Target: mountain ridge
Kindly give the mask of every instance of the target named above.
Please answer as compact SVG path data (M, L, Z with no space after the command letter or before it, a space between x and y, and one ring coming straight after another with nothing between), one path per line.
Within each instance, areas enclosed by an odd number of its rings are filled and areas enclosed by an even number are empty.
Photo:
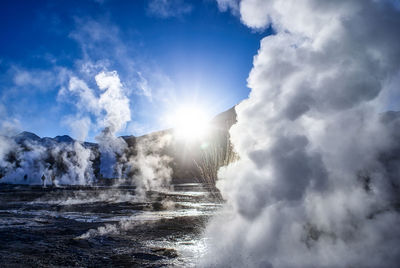
M68 135L58 135L54 137L41 137L33 132L27 131L23 131L17 135L11 136L5 136L14 139L17 143L21 143L26 140L31 141L38 142L44 144L51 144L52 142L63 143L72 143L76 141L88 146L99 145L95 142L81 141L77 140ZM218 114L212 118L209 122L212 124L226 123L228 124L236 122L236 117L235 106L234 106ZM117 137L123 139L129 144L128 140L141 138L149 136L158 135L165 133L171 133L173 130L173 128L167 128L169 129L164 129L147 133L139 136L131 135L123 135Z
M3 163L0 160L0 179L6 177L2 182L21 183L40 183L40 179L44 173L53 179L70 177L75 182L77 174L69 174L71 170L87 167L86 163L80 165L76 150L82 150L73 143L77 142L83 147L92 151L83 153L90 157L86 160L90 166L88 171L91 175L80 173L79 184L84 180L91 184L108 184L113 183L108 179L122 179L132 177L134 173L139 171L137 165L121 170L121 177L115 173L115 177L109 178L103 176L101 171L103 150L99 144L83 141L78 141L67 135L60 135L53 137L40 137L33 132L24 131L11 137L6 136L2 137L6 144L13 140L17 146L4 155ZM237 121L234 106L210 120L210 130L205 140L199 140L188 143L184 140L176 139L172 128L153 132L139 136L129 135L117 137L127 144L121 152L115 152L115 163L123 167L128 159L135 159L139 153L144 153L141 157L153 156L160 159L169 159L167 166L172 172L171 180L176 183L187 182L198 182L206 169L211 181L215 179L218 166L224 165L226 152L229 145L229 129ZM215 162L212 166L205 167L210 164L203 161L212 152L218 154L213 158ZM35 170L34 175L28 175L31 169ZM203 147L204 143L208 144L207 148ZM22 176L24 180L20 181Z

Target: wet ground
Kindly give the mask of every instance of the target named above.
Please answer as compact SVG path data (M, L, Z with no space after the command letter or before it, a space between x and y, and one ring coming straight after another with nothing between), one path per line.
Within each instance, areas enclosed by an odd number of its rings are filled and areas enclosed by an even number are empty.
M168 191L147 193L146 199L135 196L133 187L71 187L43 188L39 186L24 186L0 184L0 267L164 267L193 267L206 249L206 244L202 236L203 229L208 219L220 206L200 184L187 184L175 185Z

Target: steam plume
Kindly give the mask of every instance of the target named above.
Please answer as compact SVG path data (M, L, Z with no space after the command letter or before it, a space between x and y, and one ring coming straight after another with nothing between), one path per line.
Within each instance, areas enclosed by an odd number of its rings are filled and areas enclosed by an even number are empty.
M128 164L131 168L131 170L136 169L132 176L136 189L135 193L138 199L144 199L147 191L160 191L169 187L172 173L171 164L172 159L164 153L171 142L171 135L167 134L157 135L157 133L153 133L146 137L140 137L137 142L135 155L129 158Z
M127 123L131 120L131 116L127 92L122 84L116 71L108 72L102 71L95 76L96 83L101 92L99 96L83 81L75 77L71 77L68 90L79 97L77 104L79 113L88 112L96 117L96 125L104 130L95 138L99 144L100 158L100 171L101 175L107 178L121 177L116 160L116 155L122 155L127 145L123 139L116 136L117 132L125 128ZM80 128L74 132L82 132L82 124L75 122L82 122L86 125L90 125L90 119L85 117L78 120L73 120L74 124L69 125ZM80 134L81 137L86 135L85 134Z
M80 142L66 143L59 143L53 142L46 145L38 141L23 139L18 143L12 138L4 136L0 138L0 146L2 149L0 152L0 170L2 179L1 182L9 183L28 184L68 184L83 185L90 184L94 181L93 164L95 153L90 149L84 147ZM44 181L40 180L43 176Z
M116 132L117 132L125 127L127 122L131 119L130 114L129 101L124 93L124 89L116 72L115 71L106 73L104 72L99 73L95 78L99 88L105 92L101 94L99 101L99 106L107 113L102 121L102 125L105 127L104 131L95 139L98 141L101 155L101 164L100 171L103 176L111 178L116 176L120 178L121 174L116 174L117 167L116 154L121 155L126 148L127 145L122 138L116 137Z
M393 227L400 223L398 210L399 198L399 147L398 136L399 118L397 114L381 115L383 97L390 92L389 83L399 72L400 62L400 14L391 1L358 0L346 1L322 1L316 0L286 1L242 0L239 5L241 21L250 27L260 29L273 25L276 34L263 38L248 80L251 90L250 97L237 106L238 123L232 127L230 132L234 146L240 157L238 162L220 170L217 185L228 204L223 219L216 217L208 227L207 234L211 237L210 252L202 265L226 267L322 267L394 267L400 262L400 231Z

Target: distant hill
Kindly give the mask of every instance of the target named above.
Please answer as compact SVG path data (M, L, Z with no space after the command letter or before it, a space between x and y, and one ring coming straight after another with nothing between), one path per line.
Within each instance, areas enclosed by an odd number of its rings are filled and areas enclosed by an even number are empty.
M15 142L19 143L30 142L36 142L42 144L63 143L72 143L76 141L68 135L59 136L53 137L55 138L45 137L42 138L31 132L24 131L10 138L13 138Z
M71 137L67 135L62 135L64 136L57 136L53 138L54 140L58 142L62 142L71 143L75 141L75 140L71 138Z
M19 143L26 141L31 141L40 142L41 140L41 138L35 134L30 132L24 131L13 137L16 142Z
M210 132L204 140L188 143L173 139L169 146L165 147L163 153L173 159L171 166L173 170L172 182L177 183L202 182L206 181L214 185L216 178L218 168L226 164L234 158L233 153L229 140L229 129L236 121L236 115L235 108L233 107L214 117L210 122ZM122 136L129 146L135 147L138 142L145 140L152 140L155 142L169 135L174 136L174 129L166 129L137 137L133 136ZM203 146L207 143L207 147Z
M213 184L216 178L216 173L219 167L226 164L230 161L228 152L233 153L229 140L229 129L236 121L236 115L234 107L214 117L210 122L210 131L205 140L187 143L174 138L174 129L168 129L151 133L137 137L133 136L120 136L127 144L126 156L134 156L137 152L137 145L145 146L148 154L156 153L160 155L169 156L172 161L170 164L173 171L172 178L173 182L191 182L206 181ZM21 148L8 154L2 167L0 161L0 179L14 169L24 169L19 158L26 154L22 153L34 150L36 144L42 147L39 148L46 148L47 152L42 152L40 157L35 160L34 165L59 172L67 173L74 160L73 145L76 140L67 135L52 137L42 137L30 132L25 131L11 137L2 137L6 139L14 140ZM111 182L102 178L99 172L100 158L99 145L95 143L84 142L79 143L86 148L91 150L96 157L92 160L93 170L97 183L104 183L108 184ZM58 151L58 154L65 150L69 151L64 156L54 155L53 148L64 148ZM167 137L172 137L171 141L162 145L161 149L158 143ZM65 157L70 158L72 162L65 163ZM121 156L117 156L117 161L122 161ZM21 171L21 176L28 171ZM157 152L152 152L152 150L157 150Z
M140 150L147 156L155 155L159 157L166 156L170 159L169 165L173 172L172 177L172 183L202 182L214 185L217 178L217 172L219 168L239 159L230 141L229 130L236 121L236 113L234 107L216 116L210 121L210 131L204 139L190 143L174 138L174 129L168 129L151 133L137 137L133 136L121 136L127 145L123 154L115 155L118 163L126 163L127 159L135 158ZM67 135L41 138L33 133L26 131L12 137L0 136L3 146L12 146L15 142L18 148L11 147L10 151L0 159L0 179L6 177L10 172L14 172L13 178L19 179L24 178L23 183L37 183L43 173L48 172L47 176L70 177L76 177L70 169L81 169L83 176L87 178L85 166L80 163L74 144L75 140ZM383 167L400 172L400 112L388 111L380 115L381 121L385 127L386 134L391 135L394 142L389 150L383 151L377 156ZM90 183L99 184L111 184L115 181L101 176L100 171L101 155L98 143L80 142L83 147L90 150L90 171L94 178L90 178ZM363 171L360 180L364 180L368 189L368 171ZM123 174L136 174L138 166L134 166L132 170L123 170ZM34 175L29 175L28 167L36 170ZM169 143L162 143L164 139L169 139ZM394 184L397 178L392 178ZM11 177L8 181L14 182Z

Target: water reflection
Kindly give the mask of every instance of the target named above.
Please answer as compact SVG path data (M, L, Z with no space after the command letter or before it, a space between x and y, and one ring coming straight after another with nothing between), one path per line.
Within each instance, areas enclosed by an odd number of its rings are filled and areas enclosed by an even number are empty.
M104 254L113 255L104 258L104 262L114 262L117 258L116 265L120 261L150 266L165 265L182 267L195 266L196 261L206 252L206 244L201 232L211 214L212 216L222 205L215 202L203 188L201 184L186 184L184 185L174 185L173 190L169 191L149 193L149 198L144 201L135 199L133 188L126 187L122 188L99 187L95 189L89 188L84 189L71 187L49 189L43 190L38 187L2 185L0 192L0 239L3 231L17 234L26 233L30 235L40 232L50 233L56 230L65 230L65 235L55 234L57 241L67 240L76 242L79 247L84 241L89 245L88 254L92 254L93 248L103 246L106 242L113 250ZM55 238L50 235L37 240L41 245L54 243Z

